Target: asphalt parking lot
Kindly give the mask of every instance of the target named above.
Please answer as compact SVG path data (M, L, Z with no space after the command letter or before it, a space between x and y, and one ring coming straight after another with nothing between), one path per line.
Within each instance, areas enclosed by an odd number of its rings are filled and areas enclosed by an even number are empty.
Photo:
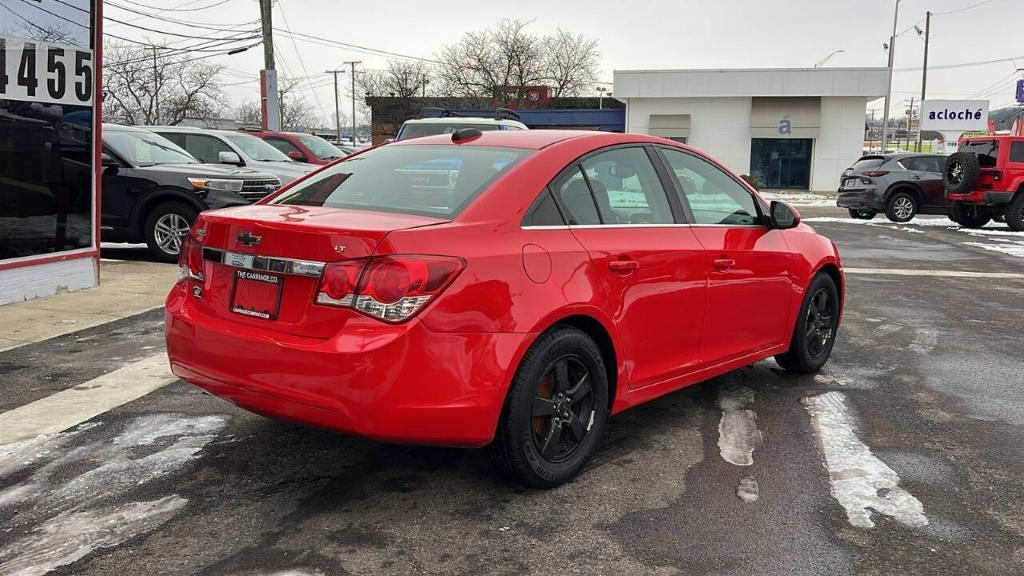
M804 218L839 245L848 271L847 309L832 359L820 375L795 377L767 361L648 403L612 419L602 449L576 481L552 491L527 491L494 474L483 451L385 445L260 418L177 382L63 431L0 446L0 575L79 574L449 574L994 575L1024 574L1024 357L1024 237L998 225L979 231L962 231L945 219L918 220L908 225L850 220L834 209L806 208ZM162 315L155 311L0 353L0 375L5 381L0 415L64 390L87 387L105 372L162 349Z

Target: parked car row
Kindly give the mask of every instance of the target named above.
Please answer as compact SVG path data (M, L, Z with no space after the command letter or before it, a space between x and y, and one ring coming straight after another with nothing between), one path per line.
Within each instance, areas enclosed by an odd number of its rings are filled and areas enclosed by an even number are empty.
M316 136L289 132L246 132L173 126L133 127L104 124L102 166L102 240L119 242L145 242L155 259L172 262L177 260L182 240L200 212L210 209L250 204L298 178L348 154Z
M979 228L994 220L1005 221L1012 230L1024 232L1024 136L997 135L968 138L961 141L958 152L946 157L941 155L905 153L863 156L843 173L838 193L837 205L848 209L851 218L872 219L881 211L893 222L907 222L918 214L945 214L953 221L967 228Z

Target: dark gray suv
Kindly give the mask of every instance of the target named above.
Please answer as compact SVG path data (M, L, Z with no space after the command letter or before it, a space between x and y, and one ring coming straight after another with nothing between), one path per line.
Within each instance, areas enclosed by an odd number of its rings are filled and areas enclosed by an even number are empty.
M895 222L907 222L918 214L935 214L948 215L950 203L945 196L942 174L945 163L945 156L933 154L899 153L888 155L868 155L861 158L843 173L838 193L837 206L848 208L851 218L872 219L878 212L884 212L889 219Z

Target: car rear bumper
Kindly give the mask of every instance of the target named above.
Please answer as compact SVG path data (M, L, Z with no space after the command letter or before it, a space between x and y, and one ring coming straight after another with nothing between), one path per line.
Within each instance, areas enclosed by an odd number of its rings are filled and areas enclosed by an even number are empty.
M957 194L947 191L946 196L948 200L963 202L974 204L981 204L989 206L1008 204L1012 199L1014 195L1014 191L973 191L967 194Z
M877 196L874 189L869 188L863 189L839 189L837 199L837 206L843 208L880 211L884 210L884 205Z
M508 386L523 350L536 335L521 333L483 333L461 334L435 332L415 320L403 326L383 325L380 333L344 334L325 340L288 335L270 330L259 330L198 312L190 303L190 297L179 283L168 297L165 314L167 349L174 375L254 413L389 442L480 447L492 441Z

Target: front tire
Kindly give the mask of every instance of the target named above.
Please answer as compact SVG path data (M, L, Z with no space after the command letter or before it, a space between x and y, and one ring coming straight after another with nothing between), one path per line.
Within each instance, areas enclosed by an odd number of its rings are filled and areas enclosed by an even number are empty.
M608 379L600 349L587 334L573 327L556 327L541 337L524 356L511 385L500 419L495 439L489 448L493 460L501 468L509 472L525 485L534 488L552 488L572 479L597 449L608 417Z
M898 223L904 223L913 219L918 210L918 204L915 198L910 194L906 192L897 192L891 195L886 205L886 215L889 220Z
M966 228L981 228L987 224L992 220L992 211L984 206L963 203L958 201L953 203L950 211L951 219L958 224Z
M189 231L198 214L196 210L186 204L179 202L164 202L153 208L145 220L143 233L147 245L151 254L157 259L164 262L177 262L182 239Z
M819 273L812 281L805 294L791 339L790 350L774 357L777 362L786 371L797 373L815 373L828 361L836 339L840 309L838 289L833 279L827 273Z

